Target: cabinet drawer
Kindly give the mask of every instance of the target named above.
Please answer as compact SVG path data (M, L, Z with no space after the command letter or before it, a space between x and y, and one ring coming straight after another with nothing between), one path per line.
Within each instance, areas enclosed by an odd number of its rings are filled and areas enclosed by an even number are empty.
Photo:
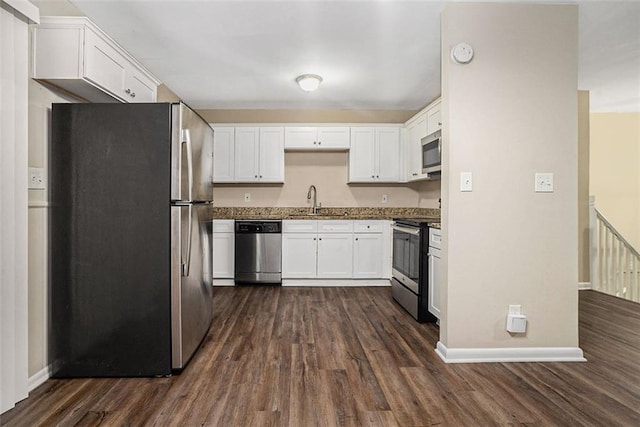
M383 225L382 221L374 220L355 220L354 223L354 233L381 233L383 230Z
M212 223L212 232L215 233L234 233L234 220L230 220L224 219L226 220L213 220Z
M318 232L333 233L353 233L353 221L349 220L318 220Z
M316 220L282 220L282 233L315 233L318 229L318 225Z
M442 241L441 233L441 229L429 228L429 247L440 249L441 247L441 239Z

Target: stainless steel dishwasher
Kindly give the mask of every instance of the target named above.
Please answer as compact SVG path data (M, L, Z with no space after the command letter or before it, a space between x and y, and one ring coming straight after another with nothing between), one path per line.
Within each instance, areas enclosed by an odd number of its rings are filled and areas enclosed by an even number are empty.
M258 221L246 220L235 220L235 270L234 279L237 284L259 284L264 283L281 284L281 259L282 237L281 220L262 220Z

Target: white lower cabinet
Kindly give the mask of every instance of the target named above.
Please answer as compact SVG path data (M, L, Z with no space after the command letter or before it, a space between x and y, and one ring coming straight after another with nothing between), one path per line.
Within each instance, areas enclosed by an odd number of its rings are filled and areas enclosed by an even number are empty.
M234 220L213 220L212 246L213 266L213 270L212 274L214 279L233 279L234 275L234 253L235 245Z
M341 234L337 233L335 234L323 233L318 235L317 268L317 278L352 278L352 261L353 247L352 234Z
M441 250L440 246L441 242L441 230L430 228L429 233L428 264L428 311L439 319L440 319L441 302L441 281L440 277L441 259Z
M306 233L283 233L282 238L282 278L315 278L317 269L317 235Z
M385 244L383 236L390 236L383 232L385 221L371 220L284 220L283 224L282 247L282 279L382 279L385 273L383 269L384 262Z
M383 265L382 261L383 243L382 234L374 234L358 233L353 236L354 243L353 248L353 278L383 278Z

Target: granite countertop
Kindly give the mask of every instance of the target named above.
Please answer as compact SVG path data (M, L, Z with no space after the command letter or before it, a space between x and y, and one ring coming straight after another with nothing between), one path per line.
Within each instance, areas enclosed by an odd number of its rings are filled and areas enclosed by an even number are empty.
M318 215L310 215L309 207L212 207L211 212L211 219L343 219L366 220L405 218L423 218L429 220L433 219L433 224L440 224L440 210L432 208L388 208L366 207L322 207L318 209Z

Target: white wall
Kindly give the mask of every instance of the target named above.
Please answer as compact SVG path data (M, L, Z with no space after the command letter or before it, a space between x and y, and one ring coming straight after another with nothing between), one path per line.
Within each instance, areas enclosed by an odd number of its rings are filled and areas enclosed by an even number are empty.
M443 279L446 284L440 340L447 349L572 348L571 354L579 356L577 306L577 95L578 11L576 6L550 6L526 4L473 4L448 5L442 17L442 98L444 151L443 202ZM527 334L512 336L504 329L509 304L520 304L528 319ZM469 43L475 50L475 58L467 65L454 64L447 52L459 42ZM553 172L555 181L554 193L534 193L534 172ZM459 192L459 176L462 171L473 172L473 192Z
M38 20L38 10L28 1L8 1L0 1L0 194L0 413L12 408L15 403L28 396L28 370L27 365L28 343L28 292L27 253L28 249L27 202L27 134L28 24L29 19Z

